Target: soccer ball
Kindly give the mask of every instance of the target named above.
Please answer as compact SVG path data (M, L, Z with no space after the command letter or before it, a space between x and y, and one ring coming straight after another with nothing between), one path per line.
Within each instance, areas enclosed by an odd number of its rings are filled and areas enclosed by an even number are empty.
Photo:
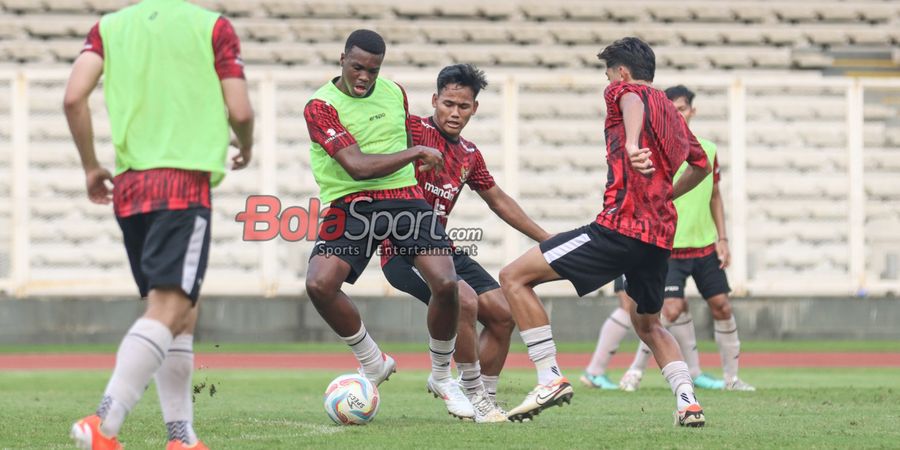
M365 377L359 374L345 374L334 379L329 385L324 394L324 408L328 416L336 423L340 425L364 425L374 419L379 407L379 394L375 385Z

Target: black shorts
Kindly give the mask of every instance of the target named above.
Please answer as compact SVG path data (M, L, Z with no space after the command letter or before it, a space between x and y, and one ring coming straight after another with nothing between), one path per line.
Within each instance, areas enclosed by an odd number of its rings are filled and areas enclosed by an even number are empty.
M383 273L391 285L397 289L413 296L427 305L432 294L424 279L412 263L410 258L395 256L388 261L382 268ZM468 255L460 252L454 252L453 260L458 279L464 281L471 286L477 295L501 288L499 284L484 268Z
M725 271L719 267L720 262L715 252L703 257L683 259L669 259L665 290L665 298L685 298L685 284L688 276L693 277L695 283L703 298L708 299L717 295L730 293L730 289Z
M411 256L439 252L449 255L451 246L442 225L428 203L423 200L358 200L351 203L336 203L327 211L319 231L319 239L314 246L310 259L318 255L339 257L350 265L351 270L345 281L352 285L363 272L371 257L377 250L383 240L387 239L393 242L401 254ZM339 216L344 216L342 231L331 225L341 222Z
M141 297L146 297L151 289L162 287L179 287L196 304L207 266L210 241L210 210L206 208L194 208L182 210L162 210L117 219L121 229L133 276L138 287Z
M617 293L623 291L625 291L626 287L626 284L624 275L617 277L614 281L614 292Z
M540 248L546 261L561 277L570 281L580 297L597 289L623 274L628 280L626 291L637 304L637 312L643 314L655 314L661 310L663 302L663 293L667 267L666 262L671 251L623 235L594 223L560 234L540 243Z

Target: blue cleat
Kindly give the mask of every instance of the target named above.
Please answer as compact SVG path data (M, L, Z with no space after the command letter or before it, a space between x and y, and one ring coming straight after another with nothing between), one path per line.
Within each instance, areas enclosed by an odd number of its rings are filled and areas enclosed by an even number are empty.
M725 384L724 380L720 380L702 373L693 380L695 386L702 389L717 390L722 390L725 388Z
M580 377L580 380L585 386L593 388L599 388L605 390L617 390L618 386L609 379L605 374L601 375L591 375L586 372Z

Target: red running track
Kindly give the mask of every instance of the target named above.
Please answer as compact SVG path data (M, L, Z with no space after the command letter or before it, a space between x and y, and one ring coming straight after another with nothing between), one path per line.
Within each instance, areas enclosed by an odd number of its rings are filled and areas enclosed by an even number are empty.
M211 369L319 369L338 370L355 368L357 364L351 352L340 353L203 353L196 356L196 367ZM853 367L883 367L900 368L900 353L742 353L740 360L741 367L803 367L807 368L824 367L842 368ZM111 369L114 364L114 354L0 354L0 370L61 370L84 369ZM431 367L427 353L396 353L391 355L396 359L399 369L427 369ZM587 353L562 353L557 358L561 366L569 368L580 368L586 366L591 355ZM525 353L509 354L505 368L533 368ZM633 354L621 354L613 357L609 368L627 368L630 364ZM702 353L701 365L714 367L720 365L718 353Z

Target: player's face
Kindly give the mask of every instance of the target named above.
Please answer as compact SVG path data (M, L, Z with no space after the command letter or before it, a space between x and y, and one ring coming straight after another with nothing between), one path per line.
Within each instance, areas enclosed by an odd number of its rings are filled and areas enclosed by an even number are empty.
M692 118L695 114L696 110L688 103L685 97L679 97L672 101L674 105L678 111L684 118L688 124Z
M434 116L434 120L436 124L444 133L453 137L458 137L470 119L475 113L479 104L475 99L473 90L469 87L460 86L459 84L449 84L442 89L438 94L434 94L432 100L433 107L435 108Z
M374 84L378 76L384 55L373 54L360 49L357 47L352 47L350 51L341 55L342 74L338 84L339 89L345 93L353 97L361 97L366 95Z

